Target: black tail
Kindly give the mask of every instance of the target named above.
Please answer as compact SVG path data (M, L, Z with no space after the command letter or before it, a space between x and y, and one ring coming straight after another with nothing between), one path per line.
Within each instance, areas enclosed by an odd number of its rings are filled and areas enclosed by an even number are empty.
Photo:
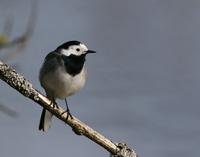
M44 130L45 116L46 111L43 107L43 109L40 120L39 126L39 130L46 131Z
M45 132L48 131L48 130L51 126L51 122L53 114L43 108L43 110L41 116L39 127L39 130L41 130Z

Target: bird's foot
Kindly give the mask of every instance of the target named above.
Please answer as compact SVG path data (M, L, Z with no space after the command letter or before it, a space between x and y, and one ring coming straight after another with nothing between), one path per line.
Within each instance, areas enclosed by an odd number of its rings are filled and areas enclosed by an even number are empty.
M55 101L53 104L53 108L57 108L58 110L59 107L57 103Z
M50 106L51 104L53 108L57 108L58 109L59 108L58 104L54 101L51 101Z
M71 114L69 109L68 108L63 112L60 114L63 115L64 113L68 113L67 114L66 120L68 120L69 116L72 120L73 118L73 116Z
M73 118L73 116L71 114L68 106L67 99L65 98L66 109L67 108L62 114L63 114L67 112L67 115L66 120L68 120L69 116L72 120Z

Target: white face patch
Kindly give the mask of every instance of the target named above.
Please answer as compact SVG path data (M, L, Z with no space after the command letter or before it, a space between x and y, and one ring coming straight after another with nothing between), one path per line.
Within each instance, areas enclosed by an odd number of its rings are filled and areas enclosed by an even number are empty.
M88 49L84 44L79 44L81 45L73 45L68 47L70 48L66 49L61 49L61 54L62 54L66 56L70 56L72 54L78 56L83 55L81 54L85 54Z
M87 46L81 43L80 46L83 50L87 51L89 49L86 47Z

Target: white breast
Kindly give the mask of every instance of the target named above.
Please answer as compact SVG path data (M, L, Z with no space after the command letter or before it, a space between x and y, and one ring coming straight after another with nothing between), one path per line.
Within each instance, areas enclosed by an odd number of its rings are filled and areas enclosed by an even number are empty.
M46 91L51 91L55 98L63 99L68 96L72 95L79 91L84 85L85 84L86 72L85 68L83 67L82 71L78 74L74 76L72 76L66 73L67 72L62 69L59 69L54 72L55 73L50 73L46 75L45 76L42 80L43 87L44 87Z

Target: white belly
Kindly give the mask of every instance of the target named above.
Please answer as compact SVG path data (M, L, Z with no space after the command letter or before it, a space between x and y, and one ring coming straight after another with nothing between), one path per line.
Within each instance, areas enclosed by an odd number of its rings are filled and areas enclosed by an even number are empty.
M63 99L68 96L75 94L77 92L84 86L85 83L86 71L84 67L83 70L78 74L74 76L72 76L68 74L67 73L62 71L64 69L59 69L53 73L50 73L44 76L46 77L42 78L41 83L44 88L47 91L45 92L51 91L51 94L56 98Z

